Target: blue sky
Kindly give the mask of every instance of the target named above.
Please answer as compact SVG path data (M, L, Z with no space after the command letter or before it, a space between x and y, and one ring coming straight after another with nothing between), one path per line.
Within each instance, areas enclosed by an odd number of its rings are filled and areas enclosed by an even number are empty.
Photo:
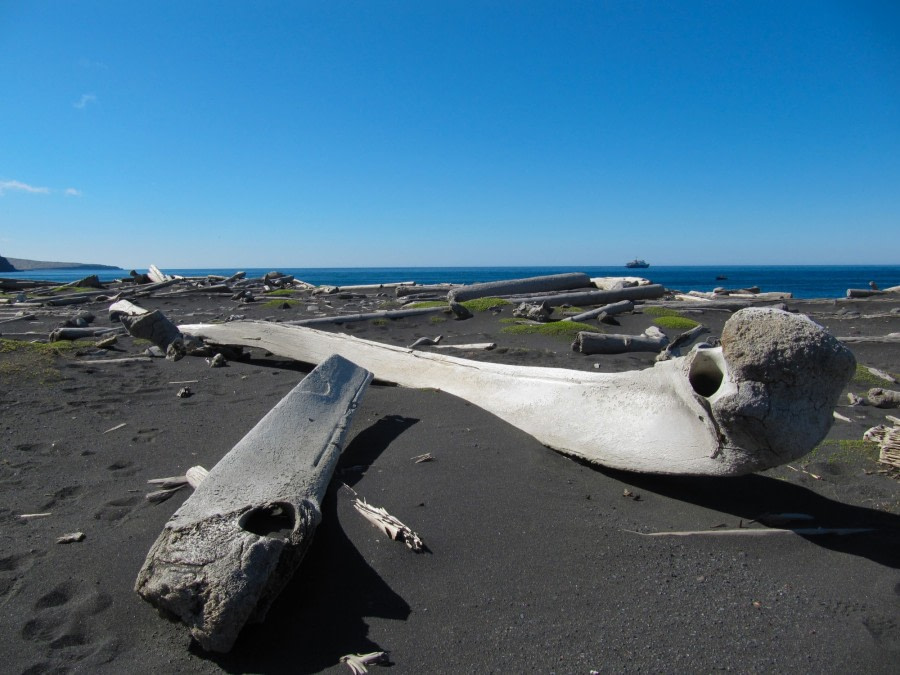
M655 264L897 264L900 260L900 2L765 1L665 2L378 2L55 2L8 0L0 9L0 255L145 267L270 267L491 265L618 265L638 255Z

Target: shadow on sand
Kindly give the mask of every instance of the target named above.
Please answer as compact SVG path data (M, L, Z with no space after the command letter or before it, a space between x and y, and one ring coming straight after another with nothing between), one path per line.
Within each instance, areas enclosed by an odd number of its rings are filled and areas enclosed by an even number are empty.
M766 476L756 474L733 478L716 478L659 476L604 470L604 474L621 481L658 494L725 513L729 513L747 521L765 519L765 514L798 513L811 515L815 519L798 527L847 528L872 528L872 532L844 535L799 535L820 546L836 551L864 557L880 564L894 568L900 568L900 516L873 509L845 504L820 495L804 487ZM790 526L772 524L776 527Z

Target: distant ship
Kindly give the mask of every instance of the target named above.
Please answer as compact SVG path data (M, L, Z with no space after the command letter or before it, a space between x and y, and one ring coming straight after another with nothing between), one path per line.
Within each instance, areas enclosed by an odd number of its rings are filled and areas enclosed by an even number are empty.
M645 261L640 259L635 259L624 264L626 268L647 268L651 265Z

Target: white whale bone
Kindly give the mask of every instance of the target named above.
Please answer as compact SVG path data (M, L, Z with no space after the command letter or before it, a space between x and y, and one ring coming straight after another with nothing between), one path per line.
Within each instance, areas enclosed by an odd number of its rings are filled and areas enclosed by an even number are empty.
M350 336L267 322L237 321L224 324L181 325L180 331L214 343L255 347L301 361L317 364L335 352L369 370L379 379L414 388L437 388L478 405L559 452L611 468L650 473L725 476L739 475L785 463L811 451L829 430L837 398L856 366L851 352L810 319L769 308L749 308L736 313L724 327L721 347L692 350L687 356L661 362L645 370L616 373L601 373L481 362L383 344Z

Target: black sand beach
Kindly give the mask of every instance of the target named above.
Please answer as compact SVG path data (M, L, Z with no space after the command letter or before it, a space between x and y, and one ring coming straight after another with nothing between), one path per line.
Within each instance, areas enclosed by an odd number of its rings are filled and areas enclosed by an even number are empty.
M210 468L312 368L259 352L213 369L199 356L90 366L89 359L140 356L148 344L125 335L107 352L86 347L49 355L5 346L0 356L1 430L0 646L8 673L108 672L273 673L350 672L338 659L344 654L387 651L392 673L451 672L896 672L900 656L900 484L860 441L865 431L897 411L848 406L847 391L862 395L878 382L853 380L836 407L850 422L836 420L824 444L796 463L753 475L726 479L662 477L609 471L565 458L490 414L439 390L412 390L376 383L364 395L307 558L264 622L246 628L229 655L207 654L194 645L183 624L166 621L132 589L151 544L190 490L155 505L145 499L150 479L181 474L194 464ZM498 348L459 356L517 364L617 371L651 367L655 354L586 356L570 350L571 337L504 334L511 305L461 322L444 313L320 328L405 347L419 337L443 334L445 343L496 342ZM180 324L224 320L233 315L276 321L371 308L387 300L373 292L363 298L297 294L301 301L285 310L204 293L135 300ZM878 336L900 331L900 295L857 300L786 300L789 310L807 314L837 336ZM690 536L648 537L653 532L778 527L772 514L807 514L813 527L872 529L853 535ZM422 537L428 551L418 554L387 538L355 513L342 483L406 523ZM28 309L36 318L0 324L3 339L44 339L61 319L89 309L105 327L108 301L70 307ZM900 374L897 343L850 343L859 364ZM622 317L616 332L638 334L653 322L640 308ZM687 315L719 335L729 312L693 310ZM57 545L57 536L84 531L84 541ZM430 452L435 461L416 464L411 458ZM186 385L194 394L187 399L175 396Z

